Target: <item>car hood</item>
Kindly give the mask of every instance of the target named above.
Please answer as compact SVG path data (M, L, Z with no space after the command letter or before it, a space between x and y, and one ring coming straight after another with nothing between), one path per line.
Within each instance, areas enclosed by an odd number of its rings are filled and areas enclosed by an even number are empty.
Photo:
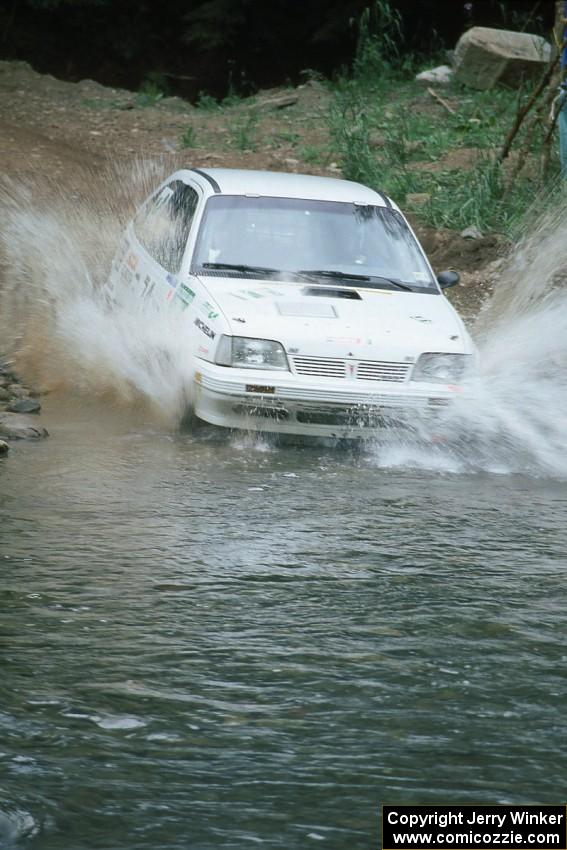
M425 351L460 353L472 353L473 346L461 320L443 295L341 286L334 283L320 286L301 283L284 283L203 276L201 280L228 323L227 334L276 340L282 343L287 352L307 356L351 357L361 359L411 360Z

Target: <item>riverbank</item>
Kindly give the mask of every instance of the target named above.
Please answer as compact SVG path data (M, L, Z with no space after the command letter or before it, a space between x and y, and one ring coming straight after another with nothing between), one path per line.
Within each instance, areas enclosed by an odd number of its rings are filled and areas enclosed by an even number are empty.
M10 365L0 362L0 455L8 454L9 446L8 441L24 439L42 439L48 436L48 430L40 424L39 417L41 406L37 392L25 385Z

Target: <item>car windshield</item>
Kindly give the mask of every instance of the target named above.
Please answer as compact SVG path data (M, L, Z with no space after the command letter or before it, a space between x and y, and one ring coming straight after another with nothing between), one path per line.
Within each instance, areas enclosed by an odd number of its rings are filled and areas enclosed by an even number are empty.
M199 274L251 276L278 276L283 280L296 276L327 280L332 277L345 286L362 286L369 285L438 291L430 270L416 241L400 213L391 208L351 203L284 198L217 195L208 200L201 224L193 259L192 270Z

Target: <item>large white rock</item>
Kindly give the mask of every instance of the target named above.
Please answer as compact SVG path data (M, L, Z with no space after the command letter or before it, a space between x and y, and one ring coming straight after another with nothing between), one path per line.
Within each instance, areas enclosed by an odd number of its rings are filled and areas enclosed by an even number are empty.
M476 89L489 89L499 83L514 88L519 87L523 80L537 78L550 60L552 46L541 37L531 34L481 27L473 27L462 35L457 44L455 51L454 64L456 80Z

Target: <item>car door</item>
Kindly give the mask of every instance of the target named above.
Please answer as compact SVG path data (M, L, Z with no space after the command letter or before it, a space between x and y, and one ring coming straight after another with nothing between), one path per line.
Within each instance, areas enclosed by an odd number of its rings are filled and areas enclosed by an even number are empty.
M135 217L130 228L131 243L123 262L126 267L125 275L134 286L142 301L160 307L179 302L182 308L191 299L186 286L180 286L179 276L188 239L200 199L199 188L180 179L172 179L158 190L146 203Z
M174 176L151 196L141 208L128 227L113 270L114 281L118 286L113 286L114 293L120 291L120 301L134 309L161 309L173 304L183 309L191 300L190 287L181 284L180 273L189 236L201 198L201 191L199 187Z

